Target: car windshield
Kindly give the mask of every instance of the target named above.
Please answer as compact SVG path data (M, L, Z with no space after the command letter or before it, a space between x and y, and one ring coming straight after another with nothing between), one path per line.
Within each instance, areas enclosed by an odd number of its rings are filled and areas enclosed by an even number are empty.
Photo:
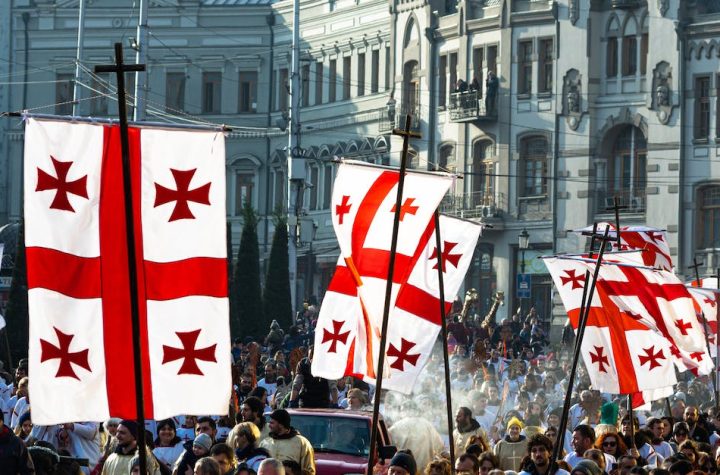
M369 428L366 420L362 419L336 417L332 418L317 416L292 414L292 426L311 442L315 452L340 453L366 457L369 453Z

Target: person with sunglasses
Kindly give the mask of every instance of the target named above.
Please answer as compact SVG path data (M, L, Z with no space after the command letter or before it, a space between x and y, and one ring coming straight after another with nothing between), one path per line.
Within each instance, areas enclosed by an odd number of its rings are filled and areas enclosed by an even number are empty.
M595 448L602 450L606 454L613 456L617 459L626 454L628 450L622 438L618 436L618 434L613 432L609 432L600 436L595 443Z

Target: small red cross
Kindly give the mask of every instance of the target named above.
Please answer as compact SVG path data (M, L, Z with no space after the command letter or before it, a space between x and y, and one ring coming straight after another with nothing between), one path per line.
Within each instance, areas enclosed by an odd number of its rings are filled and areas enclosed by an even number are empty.
M41 350L41 363L53 359L59 359L60 363L55 377L71 377L80 380L72 367L73 363L91 372L88 361L88 349L76 352L70 352L69 348L74 336L62 332L58 329L53 327L58 339L59 347L40 338Z
M402 222L406 214L415 215L419 208L419 206L413 206L412 204L415 200L415 198L406 198L401 206L400 211L400 215L399 220ZM390 212L396 212L396 205L394 205Z
M714 299L711 299L707 297L705 298L704 299L704 303L705 303L713 307L717 306L716 305L716 303Z
M201 331L200 329L188 332L175 332L182 344L182 349L163 345L163 358L162 365L182 358L183 362L177 374L185 374L204 375L198 366L196 360L212 362L216 362L215 354L216 344L205 348L196 349L197 340Z
M690 322L686 322L682 319L680 319L675 321L675 325L680 331L683 336L685 336L688 334L687 331L688 329L692 328L692 324Z
M700 361L702 360L703 352L694 352L689 354L690 358L694 359L699 362Z
M679 350L676 345L672 344L670 347L670 351L672 355L676 358L680 359L682 356Z
M170 169L176 184L177 190L173 190L165 187L155 182L156 196L154 208L173 201L177 202L169 219L169 222L181 219L196 219L189 207L188 202L195 202L201 204L210 205L209 194L211 183L208 183L197 188L190 190L190 183L197 169L183 170Z
M328 331L327 329L323 329L323 338L322 343L331 342L331 344L328 350L329 353L336 353L337 348L336 347L338 342L346 344L348 336L350 332L339 333L345 323L341 321L332 320L333 327L333 331Z
M400 371L404 371L404 361L415 367L420 356L419 354L410 355L409 352L416 344L401 337L401 348L399 349L392 344L388 347L387 353L388 357L393 357L397 359L389 366Z
M335 210L337 217L338 215L339 224L343 225L344 215L349 213L352 205L349 202L350 195L343 195L342 200L340 204L336 205L336 210Z
M662 353L662 349L659 349L656 354L654 346L647 348L642 348L646 355L639 355L639 359L641 367L644 363L649 363L649 371L656 367L660 367L662 365L656 360L661 359L665 359Z
M51 156L51 158L57 177L50 175L38 167L37 169L38 175L36 192L50 190L57 190L52 202L49 208L75 212L69 201L68 193L88 199L87 188L87 175L72 181L68 181L67 176L73 162L64 162L57 160Z
M446 271L446 262L450 262L456 269L462 254L451 254L452 250L456 247L458 243L454 243L446 241L444 243L442 254L442 272L445 273ZM432 260L438 258L438 249L434 248L433 252L429 259ZM438 264L437 262L433 267L433 269L438 269Z
M571 290L579 289L583 288L585 280L585 275L581 274L577 275L575 269L565 270L566 276L560 276L563 285L571 282Z
M662 242L664 241L662 233L655 232L651 231L649 231L645 233L652 241L657 242Z
M609 361L606 355L604 355L604 348L602 347L594 346L595 352L597 353L593 354L592 352L590 353L591 359L591 363L596 363L597 361L599 367L599 371L607 373L607 371L604 365L609 365Z

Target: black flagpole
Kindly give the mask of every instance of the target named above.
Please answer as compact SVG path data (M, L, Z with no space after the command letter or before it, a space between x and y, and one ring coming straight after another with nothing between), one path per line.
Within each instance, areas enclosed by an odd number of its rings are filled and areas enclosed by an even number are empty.
M709 329L704 313L704 311L701 312L703 323L703 331L705 339L706 347L708 353L708 357L711 358L710 353L710 348L708 335ZM700 262L698 262L697 258L693 258L693 265L688 267L694 269L696 285L701 288L702 286L699 275L699 267L703 264ZM718 396L717 377L715 373L717 372L717 368L714 368L712 380L714 395L715 406L718 407Z
M120 132L123 175L123 185L125 205L126 236L128 255L128 264L133 342L133 351L136 407L138 428L138 435L137 439L141 474L147 474L146 444L142 365L141 352L139 307L134 223L133 214L132 183L129 153L128 125L126 103L124 73L129 72L145 71L145 64L127 65L123 63L123 51L121 43L115 43L115 64L109 65L97 65L94 69L95 73L103 73L112 72L116 73Z
M392 133L403 137L403 148L400 166L392 233L385 296L380 345L378 353L378 362L376 376L376 384L370 442L367 475L373 475L373 463L376 453L377 447L380 400L382 396L382 383L385 355L385 349L387 342L387 331L391 299L394 270L399 229L400 216L402 205L402 198L405 178L407 157L410 137L419 138L421 134L410 131L412 116L408 114L406 118L404 130L395 128Z
M587 303L582 306L582 313L579 320L573 361L568 379L568 385L565 396L562 415L558 432L558 443L554 445L551 463L551 472L555 473L552 468L554 463L558 460L561 448L561 439L566 429L572 393L573 381L577 370L577 366L581 355L580 352L585 329L601 264L605 249L605 245L608 240L609 226L606 226L604 234L601 240L601 246L599 250L595 268L587 297Z
M455 457L453 427L453 414L451 400L451 389L449 359L447 340L447 326L445 310L445 297L444 290L443 263L441 242L439 213L436 209L434 215L437 255L438 257L438 276L441 324L444 364L447 416L450 457L451 463L451 473L454 473L454 465Z

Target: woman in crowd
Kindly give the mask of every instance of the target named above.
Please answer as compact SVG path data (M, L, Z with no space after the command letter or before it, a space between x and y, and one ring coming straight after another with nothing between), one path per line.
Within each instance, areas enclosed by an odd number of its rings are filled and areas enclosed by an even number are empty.
M424 470L424 475L451 475L451 467L450 462L448 459L441 457L436 457L431 461L427 464Z
M493 469L499 469L500 463L497 457L490 451L483 452L478 458L480 465L480 475L488 475Z
M29 411L22 414L18 419L18 423L15 429L15 434L25 442L29 441L30 436L33 425L30 417L30 413Z
M234 427L231 431L228 437L227 444L235 451L235 455L239 464L245 464L251 469L257 472L262 461L269 457L268 451L263 448L258 447L260 432L256 425L251 422L242 422Z
M623 439L616 433L608 432L597 438L594 445L596 449L602 450L605 454L612 455L617 460L621 456L626 454L628 450Z
M681 443L678 447L678 452L683 453L687 457L688 461L692 464L694 469L698 469L698 462L699 456L697 448L694 441L688 439Z
M169 468L173 468L173 465L184 451L183 442L177 435L176 425L172 419L167 419L157 422L157 431L158 435L154 442L155 446L153 453L159 462Z

